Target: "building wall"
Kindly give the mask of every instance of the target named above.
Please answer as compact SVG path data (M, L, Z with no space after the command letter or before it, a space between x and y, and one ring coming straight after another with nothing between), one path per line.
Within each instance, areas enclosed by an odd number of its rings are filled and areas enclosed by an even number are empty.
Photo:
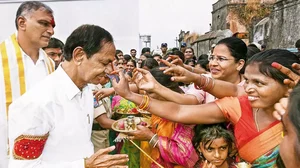
M271 20L271 27L272 25L270 38L266 41L267 43L267 47L270 48L293 48L295 43L300 37L299 31L300 29L300 0L278 0L275 4L274 9L270 16Z
M228 10L227 6L228 4L228 0L220 0L213 4L212 19L212 28L211 26L212 31L221 30L227 29L226 20L228 14Z

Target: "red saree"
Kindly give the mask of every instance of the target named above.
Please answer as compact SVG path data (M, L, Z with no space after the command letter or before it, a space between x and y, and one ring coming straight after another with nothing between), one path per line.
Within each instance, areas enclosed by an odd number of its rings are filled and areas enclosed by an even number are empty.
M239 153L240 157L253 165L267 164L271 167L276 166L276 160L278 153L277 147L281 143L282 139L282 132L283 128L280 121L276 121L271 124L266 128L258 132L256 128L251 105L249 101L247 96L243 96L238 98L234 97L230 97L217 100L216 103L222 111L224 115L230 122L234 124L234 135L236 139L237 146Z

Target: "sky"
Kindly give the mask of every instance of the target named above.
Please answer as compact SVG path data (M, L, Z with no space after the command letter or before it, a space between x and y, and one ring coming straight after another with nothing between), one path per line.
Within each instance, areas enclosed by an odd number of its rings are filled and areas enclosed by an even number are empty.
M52 0L41 0L53 9L56 22L55 32L54 37L61 39L64 42L74 29L83 24L96 24L108 30L114 37L116 48L121 49L125 54L129 52L131 48L136 48L139 52L142 46L138 35L151 35L151 49L160 48L161 43L168 43L169 48L176 46L175 39L179 36L180 30L194 32L201 34L209 31L209 25L211 21L212 4L218 0L84 0ZM22 0L10 0L6 1L0 0L0 9L1 21L0 42L16 31L14 23L16 11Z
M213 2L214 4L218 0L139 0L139 30L141 35L150 34L152 38L151 41L151 49L160 48L161 43L166 42L169 48L176 46L175 39L179 36L180 30L194 32L201 34L209 31L209 24L211 23L212 15L211 17L212 7Z

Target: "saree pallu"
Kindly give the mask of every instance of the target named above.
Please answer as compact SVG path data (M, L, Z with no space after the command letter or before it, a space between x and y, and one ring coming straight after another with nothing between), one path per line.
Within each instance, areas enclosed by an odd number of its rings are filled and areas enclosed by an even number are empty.
M229 97L217 100L216 103L223 113L226 118L232 123L234 124L234 134L239 154L242 159L250 163L257 168L269 167L276 167L276 160L278 156L278 151L277 149L282 140L282 135L283 127L281 121L275 121L265 128L259 131L257 129L255 123L253 114L253 110L251 106L247 96L243 96L238 98L234 97Z
M150 168L151 166L152 161L145 155L141 152L139 153L141 153L140 156L140 168ZM140 145L141 149L142 149L149 155L151 154L152 148L149 144L148 141L141 141Z
M252 163L252 168L277 168L276 163L277 158L279 153L279 146L277 146L277 147L269 151L260 157L258 158L253 162Z
M129 168L139 168L140 166L140 150L134 146L131 142L126 140L123 144L120 152L122 154L127 154L129 159L129 162L127 164ZM133 140L135 144L138 144L136 145L140 146L140 141L136 140Z
M153 131L155 133L159 136L159 140L158 147L152 149L151 156L159 163L166 168L186 168L193 167L199 159L197 154L192 144L192 138L194 134L193 131L193 125L185 125L168 121L169 120L162 119L156 116L152 115ZM152 163L152 168L158 167L156 164Z

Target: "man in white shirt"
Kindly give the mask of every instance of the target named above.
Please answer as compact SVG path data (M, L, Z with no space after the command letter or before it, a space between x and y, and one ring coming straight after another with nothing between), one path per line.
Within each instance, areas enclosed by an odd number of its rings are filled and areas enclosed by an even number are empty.
M54 28L55 24L52 9L46 5L40 2L27 1L21 4L17 11L15 21L17 32L13 34L7 39L0 43L0 167L6 168L8 160L7 155L8 150L7 129L7 123L8 107L12 102L23 94L28 90L34 87L35 84L45 78L49 74L54 71L54 63L41 48L47 46L50 38L54 33Z
M33 89L27 92L21 97L12 103L9 109L9 124L10 158L9 167L13 168L17 167L27 168L32 167L79 168L108 167L125 164L128 160L128 156L123 154L115 155L106 154L114 149L113 148L101 149L94 154L91 136L94 108L92 90L86 85L89 83L96 84L100 83L100 79L110 73L115 54L115 47L111 34L99 26L91 25L83 25L74 30L67 40L64 49L64 55L65 61L59 66L55 72L48 76ZM57 84L62 87L56 87Z

